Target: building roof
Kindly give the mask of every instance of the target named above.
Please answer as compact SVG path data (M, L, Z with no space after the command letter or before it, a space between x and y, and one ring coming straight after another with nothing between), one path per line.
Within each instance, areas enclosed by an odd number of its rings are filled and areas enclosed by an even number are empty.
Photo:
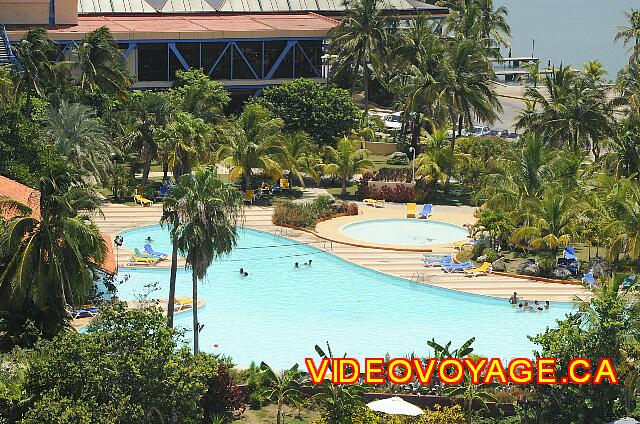
M40 192L37 190L0 175L0 197L7 197L31 207L33 217L39 219L40 217ZM116 273L116 264L113 249L113 243L110 237L105 234L101 234L107 248L104 261L100 266L101 270L112 275ZM16 210L9 210L5 209L0 211L4 219L10 219L18 214Z
M78 0L78 12L82 14L129 13L190 13L225 12L258 13L308 12L339 13L345 10L344 0ZM390 10L433 13L447 13L447 9L415 0L383 0L384 8Z
M54 40L79 40L87 33L103 26L107 26L117 40L209 39L272 38L325 37L328 31L340 23L336 20L313 13L303 13L299 14L261 14L187 15L117 15L79 16L77 25L63 26L48 30L49 37ZM26 28L16 28L7 32L12 40L20 39L24 34Z

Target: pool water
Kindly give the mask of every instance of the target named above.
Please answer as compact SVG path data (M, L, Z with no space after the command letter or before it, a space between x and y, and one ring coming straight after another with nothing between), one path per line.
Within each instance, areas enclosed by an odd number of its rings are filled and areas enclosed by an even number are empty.
M230 256L214 263L200 286L199 295L207 304L199 310L199 321L205 325L201 333L201 348L205 351L230 355L237 364L247 367L252 361L264 361L277 368L289 367L295 363L304 364L304 357L317 357L313 346L329 341L335 355L346 354L358 358L388 354L399 356L414 353L424 356L430 352L425 342L433 338L440 343L452 341L455 348L471 337L476 337L476 353L508 359L517 356L530 356L533 346L526 336L540 333L571 309L569 304L553 303L550 310L542 312L526 312L515 309L504 300L461 293L407 281L351 264L314 247L259 231L243 229L240 234L238 246ZM169 269L142 269L124 268L120 274L131 276L119 289L120 299L132 299L148 290L144 287L155 282L158 290L150 298L168 298ZM141 247L147 235L153 239L152 245L155 250L171 251L167 231L158 226L137 229L123 233L125 247ZM176 296L191 296L190 271L178 269ZM175 324L187 330L186 338L191 338L192 314L187 312L176 316ZM295 262L303 263L312 260L312 266L294 267ZM239 277L240 266L249 273L249 277Z
M468 238L468 229L455 225L437 221L413 219L376 219L368 220L346 225L342 228L342 232L348 237L359 240L383 244L404 245L447 244Z

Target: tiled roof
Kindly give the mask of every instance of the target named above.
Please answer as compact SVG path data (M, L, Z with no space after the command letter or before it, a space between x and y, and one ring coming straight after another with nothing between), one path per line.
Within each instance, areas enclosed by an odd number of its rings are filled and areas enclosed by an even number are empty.
M127 13L204 13L221 12L250 13L273 12L277 13L290 12L320 12L333 13L345 11L345 5L343 0L111 0L107 1L101 0L78 0L78 11L82 14ZM420 11L430 13L446 13L447 9L416 0L384 0L382 4L384 9L401 11Z
M31 207L33 217L39 219L40 217L40 192L37 190L0 175L0 197L7 197ZM110 237L102 233L107 249L104 261L100 266L103 271L112 275L116 273L116 267L115 258L113 252L113 243ZM4 219L9 219L17 215L17 211L10 209L0 210Z

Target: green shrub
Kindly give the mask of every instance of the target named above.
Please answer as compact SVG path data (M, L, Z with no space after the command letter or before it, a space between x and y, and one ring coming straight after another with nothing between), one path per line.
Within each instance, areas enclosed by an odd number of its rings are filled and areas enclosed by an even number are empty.
M456 259L459 263L463 263L464 262L469 261L475 257L474 254L473 250L469 249L465 250L462 250L456 254Z
M486 261L489 262L494 262L499 259L500 255L497 251L491 248L485 248L482 252L484 257L485 255L486 257Z

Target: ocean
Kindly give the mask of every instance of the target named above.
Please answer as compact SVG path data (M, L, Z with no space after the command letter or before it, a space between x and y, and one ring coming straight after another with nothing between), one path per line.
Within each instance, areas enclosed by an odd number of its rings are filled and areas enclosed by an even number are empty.
M622 42L613 43L617 25L626 25L625 13L633 7L640 8L640 2L632 0L494 0L494 6L505 5L509 11L508 21L512 29L511 47L513 56L531 56L534 39L535 45L534 55L540 58L542 65L546 65L550 60L552 65L566 64L580 69L587 60L597 59L601 61L607 70L609 79L615 78L616 74L628 62L628 55Z

